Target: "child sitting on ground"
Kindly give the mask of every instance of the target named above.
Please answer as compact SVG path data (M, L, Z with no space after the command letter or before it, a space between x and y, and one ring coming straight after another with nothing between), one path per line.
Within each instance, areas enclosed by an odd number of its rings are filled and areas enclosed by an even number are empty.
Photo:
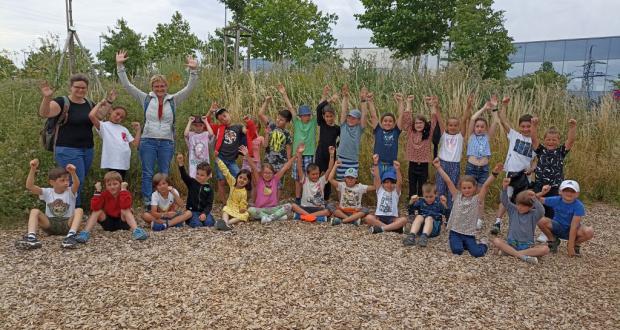
M183 211L179 209L183 207L183 202L178 191L170 185L169 177L163 173L158 173L153 176L153 192L151 198L150 210L143 213L142 218L145 222L151 224L152 231L161 231L171 227L182 227L184 222L192 218L192 214L190 210Z
M132 230L132 238L135 240L143 240L147 239L148 235L142 228L138 227L135 218L131 209L132 203L132 195L127 189L127 183L122 181L122 176L117 171L111 171L106 173L104 177L105 191L102 192L102 186L100 182L95 183L95 192L91 200L91 214L88 219L84 230L80 232L76 240L81 243L86 243L90 238L90 234L95 224L98 222L105 231Z
M185 222L191 227L194 228L206 226L209 227L214 226L215 222L211 214L214 196L214 192L209 184L212 174L211 167L208 162L202 162L196 165L196 173L194 178L190 177L187 173L184 166L184 156L181 154L177 154L177 162L182 179L188 190L188 194L186 206L186 210L191 211L191 218Z
M459 188L456 187L446 172L442 168L439 158L436 158L433 162L438 174L444 179L448 188L454 197L454 203L450 215L447 228L449 231L449 240L450 248L453 254L460 255L466 250L474 257L481 257L485 255L488 249L487 244L483 241L480 243L476 242L477 221L480 217L480 210L483 209L484 199L492 182L503 168L503 164L497 164L485 182L479 189L476 181L474 177L466 175L461 178L459 184Z
M89 118L102 140L101 168L107 171L115 171L121 174L123 181L130 166L131 156L131 147L138 148L140 143L141 131L141 125L137 122L132 122L131 125L134 131L135 137L131 135L127 129L121 124L127 115L127 110L121 106L114 106L109 116L109 121L100 120L99 118L105 118L112 104L116 98L116 91L112 90L105 99L92 108L89 114Z
M373 154L373 167L374 185L377 195L377 206L374 214L369 214L364 218L369 227L369 233L381 233L385 231L394 231L402 229L407 224L407 217L399 217L399 213L398 204L401 193L401 189L402 175L400 169L400 164L397 160L393 162L394 171L389 170L380 175L379 172L379 155Z
M548 254L550 249L544 245L535 245L534 240L534 235L537 224L543 216L544 212L544 207L538 200L534 192L530 190L523 191L516 195L515 203L512 203L508 197L507 190L510 183L510 178L506 177L502 183L501 201L508 213L509 223L507 242L501 238L497 236L491 239L491 243L504 253L520 259L526 262L536 264L538 263L538 258Z
M37 238L37 231L39 227L49 235L66 235L62 243L62 248L76 248L77 244L75 236L80 224L83 213L82 208L75 208L76 196L80 183L76 173L76 169L74 165L70 164L63 168L52 168L48 173L48 182L52 188L41 188L35 185L35 174L39 165L39 159L34 159L29 162L30 169L26 182L26 187L31 193L39 196L39 199L45 202L45 212L42 212L38 209L31 209L28 221L28 231L26 235L15 243L17 248L26 249L34 249L39 248L43 245ZM69 174L73 181L72 185L69 184Z
M425 183L422 187L423 197L421 200L417 195L413 195L410 200L409 211L408 209L409 217L413 220L410 232L403 240L404 246L412 246L416 244L416 237L420 238L418 244L421 247L426 247L428 243L428 238L436 237L440 234L443 216L448 216L447 211L447 200L445 196L436 197L436 186L430 183Z
M208 164L210 162L209 155L210 146L213 141L213 132L211 126L206 119L206 116L202 117L198 115L196 116L190 116L184 131L184 136L188 151L188 155L189 175L191 178L195 178L197 165L204 162Z
M231 225L241 222L245 222L249 220L248 205L248 198L252 188L251 183L251 172L245 169L241 169L235 177L231 174L226 165L220 158L216 158L216 162L219 169L223 175L230 189L229 196L225 205L222 210L222 220L216 220L216 229L226 231L228 231L232 229ZM244 146L240 146L238 152L245 156L249 154L248 149Z
M342 223L352 223L359 226L363 218L369 214L369 209L361 206L363 194L369 191L374 191L375 187L362 184L358 182L358 171L354 168L347 169L344 174L344 182L340 182L335 179L336 172L341 163L340 161L336 161L335 165L329 174L328 182L340 193L340 203L329 203L328 208L332 214L331 225L338 225Z
M310 222L318 221L325 222L332 213L327 209L324 197L324 188L327 183L326 175L321 176L318 165L311 163L306 169L305 176L302 167L302 163L301 159L304 151L305 145L301 143L297 148L297 165L298 176L302 185L302 192L301 205L293 204L291 206L293 211L295 212L294 219L299 219ZM330 161L328 169L328 174L334 166L334 159L335 147L329 147Z
M554 219L544 218L537 224L541 230L548 238L548 244L551 252L556 254L561 239L568 240L567 252L569 257L577 256L581 256L580 251L581 244L593 238L594 232L591 226L582 225L581 219L585 214L585 208L582 202L578 199L580 191L579 184L573 180L564 180L559 187L559 192L560 196L547 197L541 198L543 204L552 208L554 212ZM543 188L543 195L551 188L547 186Z

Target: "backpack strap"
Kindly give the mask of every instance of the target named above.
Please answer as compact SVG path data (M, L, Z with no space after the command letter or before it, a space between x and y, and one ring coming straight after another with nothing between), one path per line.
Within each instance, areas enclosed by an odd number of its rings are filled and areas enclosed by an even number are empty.
M53 139L52 151L55 153L55 149L57 141L60 126L65 125L68 120L68 113L70 106L70 101L68 97L66 96L62 96L63 102L63 106L59 115L55 123Z

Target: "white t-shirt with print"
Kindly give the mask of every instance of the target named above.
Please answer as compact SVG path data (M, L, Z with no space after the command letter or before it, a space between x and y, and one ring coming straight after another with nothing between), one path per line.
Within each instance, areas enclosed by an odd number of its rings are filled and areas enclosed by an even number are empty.
M446 133L443 133L440 139L440 148L439 152L438 157L442 160L450 162L460 162L462 154L464 141L463 135L460 133L454 135Z
M206 162L209 163L209 152L210 148L209 147L213 141L213 135L207 131L200 133L190 132L186 139L186 143L188 147L188 153L189 173L190 177L195 178L197 165L202 162Z
M103 142L102 145L101 168L128 170L130 166L131 154L131 149L129 143L135 139L124 126L107 121L101 121L98 132L101 137Z
M307 176L304 176L302 187L302 195L301 206L308 207L325 207L324 192L324 188L327 182L325 176L321 176L316 182L312 182Z
M509 146L506 159L504 166L504 170L507 172L519 172L528 169L535 154L532 145L532 141L531 137L527 137L511 128L507 135L509 142Z
M398 205L400 193L396 188L390 192L386 191L381 185L377 191L377 205L375 215L386 216L391 216L398 217Z
M69 218L73 215L77 196L72 191L71 187L68 187L63 193L59 194L55 192L53 188L42 188L42 192L39 196L39 199L44 201L46 205L45 214L48 217L54 217Z
M153 191L151 198L151 206L157 206L159 212L168 212L171 206L175 204L175 198L174 196L179 194L177 190L173 188L173 190L168 192L168 196L164 197L157 191Z
M363 194L367 192L368 185L360 184L359 183L352 187L347 187L346 182L339 182L337 188L340 193L340 208L356 208L358 209L362 207L361 204Z

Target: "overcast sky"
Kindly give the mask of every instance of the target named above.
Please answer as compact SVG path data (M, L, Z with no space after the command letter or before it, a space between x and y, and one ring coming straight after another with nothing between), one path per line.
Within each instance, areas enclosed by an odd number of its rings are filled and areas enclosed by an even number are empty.
M510 35L517 41L525 41L620 35L620 0L496 0L494 7L505 11L506 26ZM73 0L74 24L84 45L95 53L99 50L99 35L107 31L108 26L113 26L118 18L125 18L131 28L146 36L153 32L157 23L169 22L174 10L178 10L188 20L193 31L199 38L205 39L207 34L224 25L224 7L218 0L109 0L105 1L89 0ZM0 0L0 49L16 53L14 60L23 61L22 50L26 50L37 44L37 39L51 33L59 34L62 43L66 35L64 0ZM320 10L337 14L339 19L333 31L340 47L374 47L370 42L371 31L359 30L353 14L363 12L363 7L358 0L315 0Z

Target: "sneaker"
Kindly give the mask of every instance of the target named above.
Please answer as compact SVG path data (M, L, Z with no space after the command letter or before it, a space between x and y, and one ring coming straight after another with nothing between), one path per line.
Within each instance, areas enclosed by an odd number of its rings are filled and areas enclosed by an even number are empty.
M580 246L579 245L575 245L574 250L576 258L577 257L581 257L580 248Z
M327 222L328 218L325 216L317 216L315 221L318 222Z
M75 238L78 243L83 244L87 242L90 238L90 233L86 231L82 231L78 234L77 234Z
M132 236L132 238L135 240L146 240L148 237L148 235L145 230L140 227L138 227L133 231Z
M351 223L356 226L360 226L362 223L362 219L358 219L353 222Z
M493 226L493 227L490 232L493 235L499 235L501 230L501 222L496 222Z
M426 247L428 243L428 236L426 234L422 234L420 237L419 242L420 243L418 243L420 247Z
M524 255L521 259L526 262L532 264L538 264L538 259L539 258L535 257Z
M342 220L341 219L336 217L332 217L330 220L330 224L333 226L342 224Z
M15 242L15 246L20 249L30 250L33 249L37 249L42 247L42 243L35 237L26 235L21 239Z
M481 244L483 244L488 246L489 244L488 239L485 237L481 238L479 240L480 245Z
M543 233L542 233L538 236L537 240L538 242L543 243L547 242L548 240L547 236Z
M408 234L402 241L404 246L413 246L417 243L415 241L416 239L416 235L414 234Z
M278 219L281 221L285 221L288 220L288 216L286 215L284 215Z
M267 215L263 215L265 216L261 216L261 224L264 224L269 223L273 221L272 217Z
M300 214L295 212L294 215L293 219L296 220L301 220L301 218Z
M166 224L153 223L151 227L152 231L156 232L158 231L162 231L166 229L167 228Z
M481 230L484 224L484 221L482 219L478 219L477 222L476 226L476 230Z
M79 244L76 238L77 235L75 233L64 238L61 245L64 248L70 249L74 249L77 248L78 244Z
M222 231L228 231L233 230L222 220L217 220L215 224L216 229Z
M368 231L372 234L380 233L384 232L383 228L379 226L370 226Z
M547 241L548 246L550 250L550 252L555 253L557 253L559 245L561 244L560 239L556 237L553 241Z

